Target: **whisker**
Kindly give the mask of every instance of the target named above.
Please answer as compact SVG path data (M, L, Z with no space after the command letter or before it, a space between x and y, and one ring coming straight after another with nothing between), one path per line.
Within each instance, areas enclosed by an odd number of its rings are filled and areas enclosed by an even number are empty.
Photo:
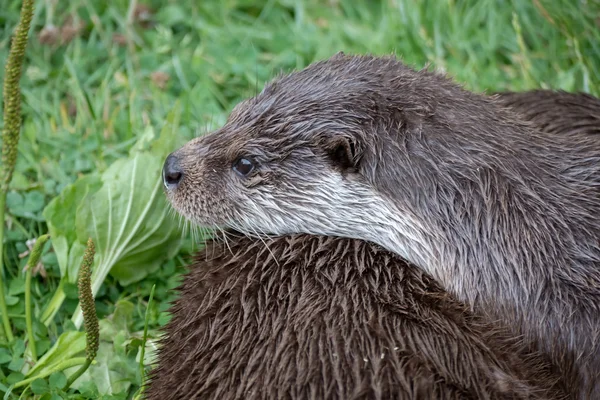
M277 266L280 267L280 265L275 255L271 250L264 239L261 237L261 235L256 232L255 228L252 228L253 230L257 235L259 239L265 246L265 247L267 250L271 255ZM261 229L262 234L266 236L268 239L268 237Z
M216 234L215 229L207 227L202 227L203 235L203 241L205 248L207 248L210 242L211 249L210 247L210 254L214 254L215 253L215 249L219 244L217 240L215 240L216 238ZM208 260L209 253L207 250L206 255L206 256Z
M220 226L219 228L223 236L226 247L228 248L232 256L235 254L233 252L229 245L228 239L227 238L227 234L224 229L223 230Z
M189 223L190 235L192 239L192 251L195 251L195 247L197 244L199 240L198 233L198 226L195 224Z

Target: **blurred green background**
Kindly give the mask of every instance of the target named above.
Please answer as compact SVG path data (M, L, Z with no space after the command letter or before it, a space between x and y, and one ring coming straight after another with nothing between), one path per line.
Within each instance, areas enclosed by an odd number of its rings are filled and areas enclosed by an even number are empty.
M600 94L600 3L596 0L532 0L420 1L264 0L145 1L37 0L22 80L24 118L16 171L9 194L5 254L5 281L16 343L0 342L0 391L22 378L27 366L23 297L23 270L29 240L49 231L44 208L80 177L105 172L115 162L126 159L132 146L150 130L161 132L176 102L179 106L178 122L168 129L177 137L173 147L222 124L235 103L258 92L267 80L277 74L299 68L338 52L386 54L393 53L417 69L430 64L475 91L524 90L543 87ZM58 377L28 389L25 399L37 393L44 398L131 398L140 386L141 376L137 366L150 289L156 284L156 292L148 313L149 338L156 339L159 327L169 319L166 310L184 266L199 245L187 235L181 248L165 257L159 268L149 269L128 260L129 280L109 275L98 292L96 303L106 341L100 351L96 375L68 394L55 389ZM71 321L78 299L74 283L62 281L58 258L49 243L33 281L33 295L38 353L43 355L63 333L75 329ZM0 0L0 60L4 66L12 32L19 18L20 0ZM38 321L60 289L66 298L49 322ZM150 340L147 349L150 358L156 342Z

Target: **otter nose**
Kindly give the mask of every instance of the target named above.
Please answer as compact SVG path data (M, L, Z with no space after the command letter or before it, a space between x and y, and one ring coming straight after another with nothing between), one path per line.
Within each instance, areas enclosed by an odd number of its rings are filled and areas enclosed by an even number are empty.
M180 166L177 158L172 152L166 159L163 168L163 182L166 189L171 190L176 189L183 176L183 171Z

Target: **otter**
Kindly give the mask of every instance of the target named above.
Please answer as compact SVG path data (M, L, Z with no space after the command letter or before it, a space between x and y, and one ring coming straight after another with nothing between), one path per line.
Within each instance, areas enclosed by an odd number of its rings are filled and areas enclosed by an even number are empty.
M262 241L241 236L209 242L184 277L179 296L171 308L172 316L159 343L158 364L150 373L145 395L150 400L193 399L547 399L568 398L565 382L545 357L530 350L530 346L500 324L483 319L453 297L424 272L377 245L360 240L299 234Z
M223 128L193 140L171 154L165 162L164 178L168 200L181 215L200 225L234 229L255 238L300 233L360 239L376 243L427 272L459 300L510 326L513 332L538 345L575 384L582 396L600 397L600 141L593 135L556 135L535 127L499 100L464 89L445 76L426 70L416 71L393 57L337 55L271 81L258 95L235 106Z

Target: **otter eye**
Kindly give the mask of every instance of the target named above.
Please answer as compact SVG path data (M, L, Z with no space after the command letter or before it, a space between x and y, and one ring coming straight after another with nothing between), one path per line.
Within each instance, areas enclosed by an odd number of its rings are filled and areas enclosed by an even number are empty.
M240 158L234 163L233 168L237 173L243 176L247 176L249 174L254 170L255 166L254 162L246 158Z

